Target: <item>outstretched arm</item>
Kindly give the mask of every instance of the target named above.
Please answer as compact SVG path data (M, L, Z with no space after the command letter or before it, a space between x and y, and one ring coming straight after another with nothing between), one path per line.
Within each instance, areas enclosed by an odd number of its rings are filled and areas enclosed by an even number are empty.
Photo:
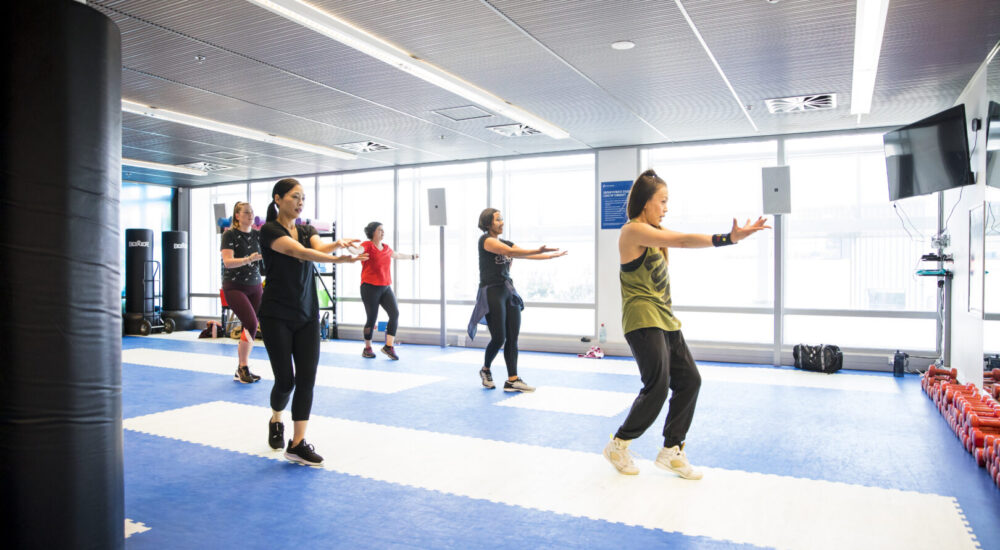
M566 255L569 251L563 250L563 251L551 253L534 254L522 257L523 259L538 260L544 260L551 259L559 257Z
M314 249L324 253L329 254L339 248L347 248L361 241L358 239L350 239L346 238L331 242L322 241L322 238L317 235L313 235L310 239L310 243L313 248Z
M414 260L419 258L419 254L407 254L393 251L391 255L392 259L403 260Z
M516 246L508 246L495 237L491 237L484 240L484 248L491 253L507 256L513 258L527 258L533 255L541 254L558 251L558 248L550 248L543 245L535 249L526 249Z
M271 242L271 249L279 253L305 261L311 261L323 263L338 263L362 261L369 259L367 254L361 254L354 256L334 256L315 249L305 247L297 241L288 236L283 236ZM313 235L313 239L318 238Z
M728 240L732 243L738 242L758 231L771 228L765 218L761 217L755 222L751 223L749 219L744 225L740 226L734 217L731 232L727 235L717 235L682 233L663 228L659 228L643 223L634 223L628 224L622 228L622 236L625 241L634 246L673 248L702 248L716 246L720 244L729 244Z

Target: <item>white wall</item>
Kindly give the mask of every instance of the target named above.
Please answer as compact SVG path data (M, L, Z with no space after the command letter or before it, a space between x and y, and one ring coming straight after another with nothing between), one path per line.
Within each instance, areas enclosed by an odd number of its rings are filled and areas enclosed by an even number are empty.
M597 325L604 323L606 328L608 341L601 346L607 351L618 354L630 354L623 333L621 323L621 302L619 281L618 230L602 230L600 221L601 213L598 211L596 244L597 248L597 264L596 268L597 282ZM613 181L634 180L639 172L638 165L639 151L635 148L623 148L621 149L599 150L597 158L597 178L596 189L598 210L601 208L600 186L602 181Z
M986 155L986 141L985 124L988 106L986 83L986 62L984 62L957 100L956 105L965 103L970 147L976 146L971 159L972 169L977 175L976 184L945 191L943 197L945 220L955 208L946 229L951 238L950 252L954 255L954 274L950 304L951 310L951 366L958 369L960 382L982 385L984 345L984 330L982 304L977 305L975 311L970 311L969 234L970 209L982 208L986 197L985 180ZM971 121L978 117L985 127L976 132L971 131ZM981 288L983 284L983 272L981 267L975 275Z

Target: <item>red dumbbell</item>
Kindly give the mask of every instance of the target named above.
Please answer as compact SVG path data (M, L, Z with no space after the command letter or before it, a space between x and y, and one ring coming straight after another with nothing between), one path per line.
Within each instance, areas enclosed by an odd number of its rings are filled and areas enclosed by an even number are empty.
M988 429L990 428L978 428L972 427L967 430L966 433L969 438L972 442L972 447L984 447L986 443L986 437L990 435L995 436L1000 435L1000 428Z
M957 379L957 368L944 369L931 365L926 372L927 376L947 375L953 379Z
M974 427L981 427L1000 428L1000 418L995 418L981 417L974 413L969 415L969 424Z

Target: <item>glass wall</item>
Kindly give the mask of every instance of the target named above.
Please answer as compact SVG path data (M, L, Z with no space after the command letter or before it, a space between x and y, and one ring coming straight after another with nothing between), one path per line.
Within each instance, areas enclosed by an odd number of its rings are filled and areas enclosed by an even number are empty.
M889 200L881 133L787 139L786 144L787 163L791 166L792 190L792 213L786 216L788 222L785 291L787 309L826 309L876 312L880 311L934 312L936 308L936 278L915 276L922 255L930 251L930 239L937 229L937 196L912 197L892 204ZM850 347L887 347L931 350L935 348L935 319L870 318L804 315L786 318L785 344L827 341Z

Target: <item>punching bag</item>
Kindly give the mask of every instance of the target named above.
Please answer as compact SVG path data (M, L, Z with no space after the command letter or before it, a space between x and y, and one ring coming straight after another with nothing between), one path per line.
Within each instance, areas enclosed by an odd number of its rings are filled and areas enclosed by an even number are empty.
M0 87L0 147L0 409L0 537L7 548L124 548L122 437L119 201L121 170L121 43L119 29L104 15L77 1L43 1L8 4L0 31L5 86Z
M163 310L162 315L165 326L171 332L175 330L189 330L193 325L193 315L190 310L188 287L188 235L186 231L163 231L162 236L162 252Z
M153 314L154 298L153 265L146 262L153 261L153 231L148 229L125 229L125 236L125 333L130 334L140 334L140 326L146 312Z

